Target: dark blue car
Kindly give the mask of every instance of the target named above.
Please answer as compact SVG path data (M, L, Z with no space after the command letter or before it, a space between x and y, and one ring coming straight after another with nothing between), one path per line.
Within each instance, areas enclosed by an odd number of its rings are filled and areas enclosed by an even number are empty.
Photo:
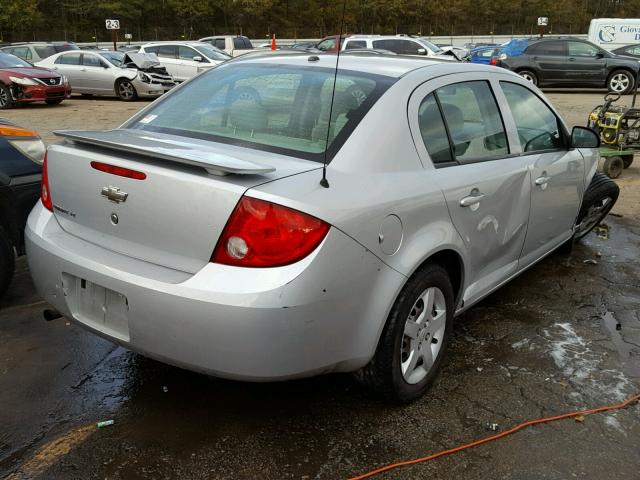
M495 59L499 54L501 47L498 45L491 46L484 46L473 49L468 56L468 58L471 63L486 64L495 64ZM494 63L490 62L494 58Z
M35 132L18 127L6 120L0 118L0 297L5 293L13 277L15 258L16 253L20 255L24 254L24 229L28 215L39 198L43 159L45 151L44 143Z

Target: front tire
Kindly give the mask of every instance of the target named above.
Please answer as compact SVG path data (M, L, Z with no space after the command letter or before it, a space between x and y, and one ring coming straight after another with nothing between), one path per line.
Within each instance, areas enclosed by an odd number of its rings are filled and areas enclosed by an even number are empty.
M124 78L117 81L115 87L116 93L119 99L125 101L135 101L138 97L137 92L133 84L129 79Z
M635 81L633 75L629 72L625 70L617 70L612 72L607 81L607 88L609 92L613 92L621 94L625 94L629 93L633 90Z
M0 297L2 297L10 285L14 273L15 265L15 253L11 242L5 230L0 226Z
M517 73L526 80L532 83L533 85L538 86L538 78L536 74L532 71L528 70L522 70Z
M10 88L0 84L0 110L7 109L11 108L14 104Z
M413 275L401 292L394 304L380 338L374 357L356 376L360 382L393 402L404 403L414 401L423 395L436 377L448 346L453 324L454 302L453 288L447 271L439 265L428 264Z
M615 182L600 172L596 172L591 182L585 192L582 205L576 221L576 227L573 239L578 240L584 237L595 227L599 225L613 207L619 195L619 188Z

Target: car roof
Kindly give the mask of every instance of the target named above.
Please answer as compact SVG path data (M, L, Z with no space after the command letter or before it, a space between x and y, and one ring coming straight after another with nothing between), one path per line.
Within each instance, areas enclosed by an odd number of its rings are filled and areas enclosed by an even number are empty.
M386 55L377 53L369 54L363 52L357 55L340 55L339 64L340 69L398 78L417 69L433 66L450 65L451 72L471 70L476 70L477 65L468 63L456 62L434 59L426 59L422 57L395 55ZM295 66L315 66L329 68L335 68L337 55L332 53L291 52L287 54L276 54L247 57L243 55L235 58L227 63L248 63Z
M147 43L141 46L141 48L152 46L173 45L177 45L196 46L201 45L210 47L211 45L207 43L199 41L164 41L160 42L153 42Z

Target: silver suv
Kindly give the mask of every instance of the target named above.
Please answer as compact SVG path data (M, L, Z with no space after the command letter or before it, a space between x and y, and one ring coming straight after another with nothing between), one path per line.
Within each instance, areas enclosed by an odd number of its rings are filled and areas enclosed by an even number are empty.
M54 42L52 43L22 43L14 44L0 48L1 52L12 54L22 59L31 63L36 63L57 53L72 50L79 50L78 46L72 43L62 42Z
M343 56L334 86L336 55L291 54L243 58L221 64L166 94L114 131L58 131L67 142L50 145L43 169L42 199L30 214L25 236L31 273L39 293L60 312L87 328L133 350L187 368L219 376L254 381L282 380L331 372L356 372L363 382L394 400L409 401L419 397L434 379L450 341L453 318L561 246L585 234L607 213L617 198L617 189L599 178L588 188L596 169L598 138L591 130L576 127L571 131L538 89L515 73L487 66L423 60L398 56Z

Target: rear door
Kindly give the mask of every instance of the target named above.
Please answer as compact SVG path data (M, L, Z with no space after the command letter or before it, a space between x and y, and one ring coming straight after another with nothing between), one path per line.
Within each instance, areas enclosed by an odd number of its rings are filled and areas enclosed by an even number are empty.
M501 81L501 86L510 109L504 113L512 118L518 133L518 144L513 148L520 149L522 157L530 163L531 173L531 213L520 265L523 269L570 237L580 204L584 187L584 160L578 149L568 149L568 134L558 117L540 96L523 84L510 81Z
M604 84L606 80L606 60L602 51L598 48L586 42L574 41L568 41L568 50L567 80L573 82L580 84L588 83L593 84Z
M416 90L410 102L409 113L413 133L419 154L436 167L425 180L438 183L443 192L451 218L465 245L471 268L467 275L469 285L464 295L465 302L472 302L485 294L516 271L520 253L524 244L530 205L531 182L527 159L511 154L507 135L511 129L506 128L498 107L504 100L494 94L498 85L481 74L459 74L428 82ZM511 142L518 140L510 137Z
M529 58L531 65L541 77L540 80L545 83L561 83L566 81L567 63L568 63L567 42L559 40L557 41L547 41L536 43L527 48L525 53Z
M82 71L83 67L81 64L82 60L82 54L79 52L68 52L70 53L65 53L57 57L54 64L54 70L58 71L66 76L73 90L76 90L81 93L88 87Z

